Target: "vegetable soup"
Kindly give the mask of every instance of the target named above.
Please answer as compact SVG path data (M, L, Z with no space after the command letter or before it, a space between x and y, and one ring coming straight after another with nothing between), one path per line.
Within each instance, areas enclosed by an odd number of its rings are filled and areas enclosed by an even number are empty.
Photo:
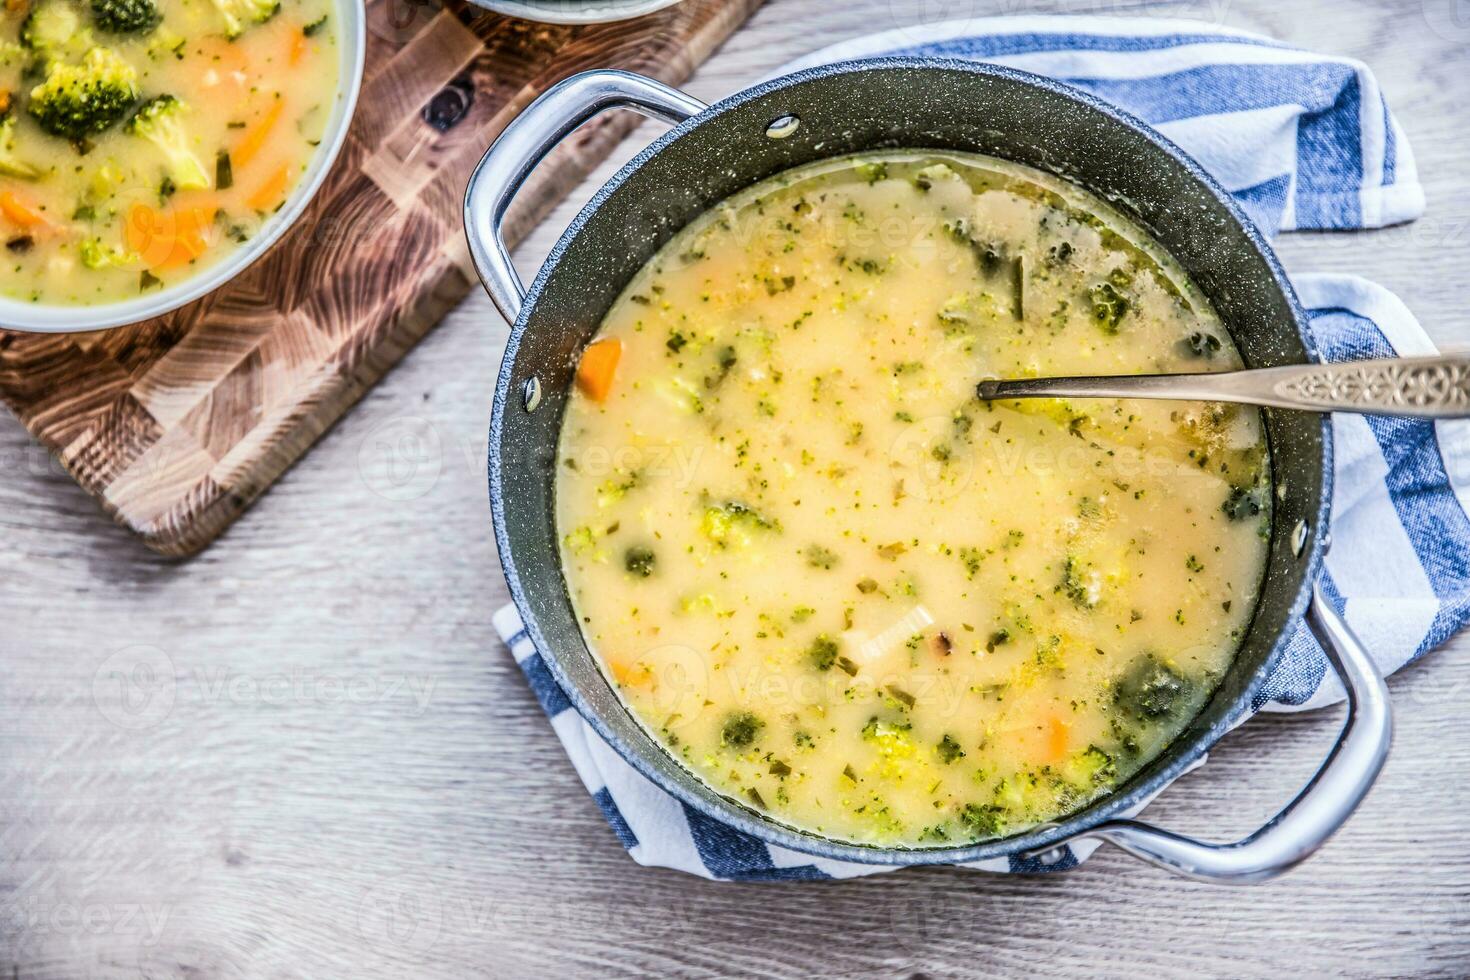
M1251 618L1264 570L1269 522L1269 467L1260 415L1254 409L1213 404L1121 401L979 401L974 386L982 378L1237 369L1242 361L1207 300L1154 241L1102 201L1046 174L977 155L908 151L837 159L784 173L724 202L675 236L628 285L581 359L558 446L556 512L566 583L589 644L628 707L671 753L712 786L779 820L835 839L889 846L945 846L1011 834L1070 813L1116 788L1183 731L1218 685Z
M7 274L0 281L0 296L49 305L91 305L126 300L192 276L250 241L286 201L315 157L339 92L337 0L0 0L0 256Z

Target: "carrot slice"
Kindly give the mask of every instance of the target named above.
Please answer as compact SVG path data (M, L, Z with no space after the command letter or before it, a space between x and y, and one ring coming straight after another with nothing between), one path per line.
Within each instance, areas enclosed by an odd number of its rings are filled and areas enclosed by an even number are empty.
M290 179L290 166L282 166L275 171L266 182L248 198L246 203L255 210L262 212L272 211L284 199Z
M22 228L31 229L50 226L51 222L27 200L10 191L0 191L0 212L9 220Z
M1066 755L1070 740L1070 728L1060 716L1051 717L1047 741L1047 752L1049 761L1058 761Z
M274 100L261 118L248 128L231 154L232 162L236 168L245 167L260 153L281 117L285 101L279 98Z
M597 341L587 347L581 356L576 375L577 384L586 395L599 403L605 401L612 385L615 372L621 356L621 342L614 337Z
M291 31L289 37L289 45L288 60L290 65L294 66L299 64L308 50L308 38L302 29L297 28Z
M124 239L129 249L138 254L146 267L159 270L178 268L200 258L211 245L208 233L212 227L217 209L211 206L184 207L162 212L143 204L136 204L130 209L124 228Z

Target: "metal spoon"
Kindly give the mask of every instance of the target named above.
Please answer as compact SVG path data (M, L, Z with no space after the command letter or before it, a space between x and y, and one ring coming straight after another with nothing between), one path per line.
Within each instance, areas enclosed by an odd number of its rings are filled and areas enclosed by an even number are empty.
M981 381L976 388L982 401L1039 397L1130 398L1230 402L1323 412L1331 411L1429 419L1470 418L1470 356L1470 352L1427 357L1397 358L1297 365L1217 373L1122 376L1095 376Z

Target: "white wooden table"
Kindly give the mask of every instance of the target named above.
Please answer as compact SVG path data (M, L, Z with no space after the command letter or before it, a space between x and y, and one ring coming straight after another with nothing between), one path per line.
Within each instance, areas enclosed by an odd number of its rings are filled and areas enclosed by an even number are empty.
M1234 891L1182 882L1108 851L1072 873L1032 879L928 869L823 885L717 885L632 864L585 793L488 620L506 595L489 533L483 454L491 387L507 329L482 295L471 298L209 552L186 564L159 560L113 527L7 416L0 421L0 963L18 977L442 977L592 974L719 975L1209 974L1221 975L1466 973L1470 957L1470 641L1459 640L1392 680L1399 729L1393 756L1375 792L1345 830L1299 872L1266 886ZM1205 0L1134 7L1123 0L845 0L773 0L692 82L695 95L718 98L814 46L913 21L1035 7L1054 12L1140 12L1216 19L1371 63L1410 136L1426 181L1431 212L1415 227L1368 234L1293 236L1280 247L1291 270L1361 270L1400 293L1440 342L1470 343L1465 297L1470 247L1470 11L1461 0ZM1222 742L1206 769L1181 781L1148 814L1169 827L1221 839L1251 829L1289 797L1322 758L1340 719L1334 712L1257 719ZM405 491L386 474L399 434L428 426L438 450ZM612 164L576 192L519 252L529 271Z

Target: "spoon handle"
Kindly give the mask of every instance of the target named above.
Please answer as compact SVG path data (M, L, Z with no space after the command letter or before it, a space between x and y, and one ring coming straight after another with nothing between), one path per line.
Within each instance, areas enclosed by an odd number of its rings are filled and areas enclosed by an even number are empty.
M980 382L977 389L982 400L1046 397L1133 398L1234 402L1268 407L1433 419L1470 418L1470 352L1429 357L1399 358L1296 365L1218 373L1052 378Z

